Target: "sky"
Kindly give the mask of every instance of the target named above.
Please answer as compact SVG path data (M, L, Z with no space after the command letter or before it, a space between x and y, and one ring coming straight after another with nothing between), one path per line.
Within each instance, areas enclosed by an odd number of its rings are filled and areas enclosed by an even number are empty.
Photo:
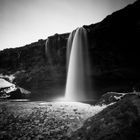
M123 8L129 4L130 4L136 1L137 0L0 0L0 50L2 50L6 48L10 48L19 47L26 45L39 40L40 39L45 39L49 36L53 35L56 33L60 34L63 33L70 32L76 28L84 25L88 25L99 22L102 20L108 15L118 10Z

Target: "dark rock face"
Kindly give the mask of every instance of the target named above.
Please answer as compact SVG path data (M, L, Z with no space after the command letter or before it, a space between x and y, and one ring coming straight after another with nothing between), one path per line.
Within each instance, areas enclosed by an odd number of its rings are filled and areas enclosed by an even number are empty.
M57 64L65 66L66 64L66 50L67 42L69 34L70 33L65 33L67 34L60 34L62 35L56 34L53 36L48 37L47 41L46 42L46 47L45 51L48 62L48 64L53 65L57 65Z
M140 126L140 97L139 97L135 95L128 95L123 98L123 99L112 105L108 107L96 115L88 119L85 123L82 128L81 128L70 137L69 140L133 140L139 140L140 138L140 132L139 134Z
M89 38L91 59L92 67L93 71L92 76L95 82L95 88L97 88L97 90L101 90L101 93L114 90L121 92L126 90L127 91L132 91L132 87L136 84L139 83L140 76L139 72L140 70L139 51L140 41L139 43L140 29L140 1L138 1L131 5L130 5L123 9L114 13L113 14L106 17L102 22L88 26L84 26L87 30L89 34ZM117 87L115 86L118 85Z
M42 40L42 39L37 42L32 43L23 47L7 49L0 51L0 73L4 73L8 74L12 73L12 74L18 71L32 71L33 69L33 68L42 66L50 64L49 62L51 61L52 65L65 65L65 61L66 53L65 55L67 39L69 35L68 33L64 34L60 34L62 35L56 34L53 36L48 37L47 53L46 50L46 40Z
M23 47L11 49L6 49L0 52L0 73L15 73L17 71L24 70L28 70L32 69L35 65L42 65L44 62L45 54L44 56L45 46L45 40L39 40L39 41Z

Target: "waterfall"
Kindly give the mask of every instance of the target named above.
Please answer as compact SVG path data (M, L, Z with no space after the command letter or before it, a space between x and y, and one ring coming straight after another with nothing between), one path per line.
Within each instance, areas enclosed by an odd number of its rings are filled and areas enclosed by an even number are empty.
M82 101L90 99L91 97L89 93L91 90L90 70L90 66L88 50L87 31L82 27L80 28L78 28L71 33L68 40L67 53L67 78L65 94L65 98L66 100L75 101Z

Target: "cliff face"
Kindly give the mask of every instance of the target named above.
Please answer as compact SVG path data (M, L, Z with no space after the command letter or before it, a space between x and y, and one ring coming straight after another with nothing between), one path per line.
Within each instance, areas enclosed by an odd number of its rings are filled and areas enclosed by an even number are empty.
M111 90L116 91L132 90L132 86L138 85L140 77L139 70L140 72L140 61L139 48L140 44L139 40L140 32L140 1L138 1L133 4L128 6L127 7L108 16L104 20L99 23L87 26L83 26L87 29L89 42L89 49L92 68L91 76L93 80L93 84L95 91L99 95L103 93ZM14 74L15 78L14 82L18 85L28 90L29 90L37 96L39 95L48 96L55 94L55 88L57 91L57 93L63 93L66 77L66 45L69 34L55 34L54 36L48 37L47 42L45 47L46 40L42 40L20 48L11 49L7 49L0 52L0 73L7 74Z
M11 75L16 78L14 78L13 83L30 91L31 91L31 98L38 98L38 97L42 98L44 97L45 99L49 97L54 96L53 94L56 94L56 90L55 92L54 89L58 90L58 95L63 86L63 88L64 88L66 76L66 70L65 65L66 61L65 56L66 58L66 52L65 54L67 39L69 34L60 34L62 35L55 34L54 36L50 36L47 40L48 40L46 45L46 40L40 40L31 44L27 45L23 47L11 49L6 49L0 52L0 74L5 75L7 76L4 77L8 80L6 77L8 77L7 75Z
M140 76L139 72L140 68L140 61L139 48L140 44L139 40L140 32L140 1L138 1L131 5L130 5L123 9L114 13L113 14L106 17L102 22L88 26L84 26L87 30L88 31L90 47L90 52L93 71L92 76L95 81L95 87L98 91L101 89L103 89L99 92L104 92L111 90L117 90L121 91L128 90L132 90L132 87L138 84L139 82Z
M139 58L139 47L140 41L139 43L140 27L140 13L139 15L140 9L140 2L138 1L132 5L130 5L123 9L112 14L107 17L101 22L94 25L91 25L87 27L87 29L89 33L89 39L91 44L92 56L93 60L92 61L95 66L102 65L101 68L103 72L107 70L107 71L111 70L115 68L123 67L134 68L139 68L138 64L140 63L137 61ZM97 57L96 53L97 54L99 55Z
M0 63L1 69L0 67L1 73L13 73L19 70L28 70L35 65L43 64L44 63L44 59L45 55L44 56L45 44L45 40L39 40L39 41L26 46L12 49L6 49L0 52Z
M63 66L67 65L66 64L66 50L67 42L69 35L69 33L65 33L67 34L60 34L62 35L56 34L53 36L48 37L47 42L46 40L45 54L46 52L47 62L49 65L58 65L56 64Z
M61 65L65 65L65 60L66 55L65 54L67 39L69 34L62 34L60 35L56 34L53 36L48 37L48 43L46 46L46 40L42 40L42 39L37 42L32 43L23 47L7 49L0 51L0 73L10 74L21 70L30 71L36 66L38 66L38 67L43 65L50 64L50 61L53 65L57 65L57 64Z

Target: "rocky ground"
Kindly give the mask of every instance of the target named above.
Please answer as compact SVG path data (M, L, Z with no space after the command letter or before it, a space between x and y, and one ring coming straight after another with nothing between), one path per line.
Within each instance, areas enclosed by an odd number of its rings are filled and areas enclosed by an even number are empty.
M1 102L0 103L0 139L7 140L14 140L18 139L27 140L34 139L39 140L43 139L50 140L60 140L67 139L67 137L70 137L72 133L82 126L85 120L90 117L96 114L102 110L106 107L105 105L101 106L92 106L87 104L75 102L38 102L8 101L3 101Z
M51 102L37 101L22 101L16 100L0 101L0 140L28 140L32 139L39 140L140 140L140 132L139 134L140 126L140 93L135 91L130 93L125 93L109 92L103 95L99 101L93 106L88 104L77 102L69 102L55 101Z

